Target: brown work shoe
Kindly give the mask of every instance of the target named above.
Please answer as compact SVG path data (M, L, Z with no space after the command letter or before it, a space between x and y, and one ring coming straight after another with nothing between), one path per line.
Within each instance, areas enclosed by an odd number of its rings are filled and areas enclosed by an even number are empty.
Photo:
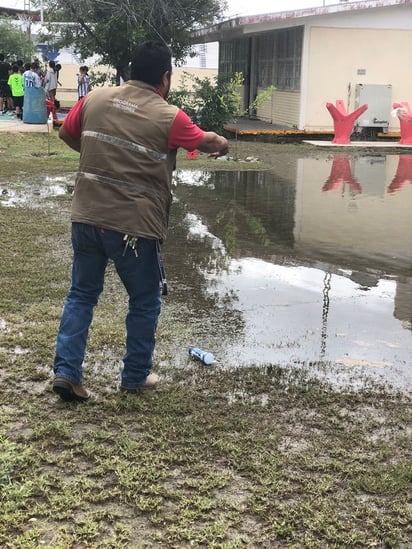
M88 400L90 396L81 384L73 384L66 379L56 377L53 382L53 391L60 396L61 399L66 402L77 401L84 401Z
M150 373L147 377L144 384L141 385L136 387L127 387L121 386L120 390L123 392L133 393L137 393L141 391L142 390L153 389L156 387L160 380L160 376L154 373Z

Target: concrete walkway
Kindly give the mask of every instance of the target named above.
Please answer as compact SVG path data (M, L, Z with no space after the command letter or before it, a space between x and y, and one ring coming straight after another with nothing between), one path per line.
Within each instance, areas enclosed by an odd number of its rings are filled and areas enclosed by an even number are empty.
M2 114L4 115L0 115L0 132L21 133L48 133L52 127L52 126L47 123L43 124L27 124L20 120L16 119L12 117L7 114Z
M407 148L412 149L412 145L404 145L399 143L399 141L385 141L381 140L377 141L352 141L348 144L337 144L330 141L312 140L304 140L301 142L321 147L346 148L350 147L365 148Z
M278 142L284 139L300 141L321 147L361 147L365 148L369 147L378 148L411 148L411 145L399 145L400 136L400 132L386 133L378 133L376 141L351 141L351 144L344 145L331 143L334 136L334 131L311 130L311 131L292 129L285 126L267 123L260 120L249 119L245 117L241 117L228 123L223 128L228 132L241 137L253 138L257 140L261 138L273 139L273 142Z

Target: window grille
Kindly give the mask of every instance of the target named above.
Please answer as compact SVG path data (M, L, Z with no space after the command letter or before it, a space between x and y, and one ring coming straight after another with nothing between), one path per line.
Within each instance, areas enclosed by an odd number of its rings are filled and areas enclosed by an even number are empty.
M293 28L275 31L274 78L273 83L277 89L290 90L300 90L300 85L301 63L303 36L303 27L297 27Z
M258 36L257 41L257 54L256 58L257 62L257 71L258 87L266 88L267 87L274 84L275 75L274 70L275 34L273 33L268 33Z
M237 72L241 72L245 80L248 76L248 67L249 45L249 39L237 39L231 41L221 42L219 48L219 72L225 74L233 74Z
M273 84L279 90L300 90L300 85L303 36L303 27L295 27L264 33L256 36L256 55L255 60L256 64L257 86L264 89ZM219 54L219 72L226 74L232 74L239 71L243 74L245 81L248 81L248 60L250 53L250 38L242 38L220 43Z

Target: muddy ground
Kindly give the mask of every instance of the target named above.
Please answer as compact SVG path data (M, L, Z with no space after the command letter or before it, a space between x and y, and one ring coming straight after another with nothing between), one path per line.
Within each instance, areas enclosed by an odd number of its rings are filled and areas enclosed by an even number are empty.
M185 302L169 300L164 308L158 330L155 370L164 378L159 390L138 396L123 395L117 391L123 351L126 299L113 270L109 269L104 293L96 310L86 358L84 382L93 395L88 404L62 404L51 390L51 370L56 332L70 277L69 217L70 195L48 198L42 208L26 204L13 208L0 206L1 251L0 272L0 411L0 546L6 548L223 548L234 548L409 547L412 537L411 478L411 396L367 380L359 390L348 388L339 390L309 376L305 368L281 368L277 365L226 370L218 365L206 368L188 360L177 368L170 365L174 349L197 334L198 326L185 322ZM64 174L75 171L78 158L54 137L0 135L1 184L21 184L32 173ZM239 143L239 157L258 157L258 165L269 168L276 152L321 154L310 145ZM183 154L179 166L211 169L211 160L186 161ZM227 169L248 169L254 162L225 162Z

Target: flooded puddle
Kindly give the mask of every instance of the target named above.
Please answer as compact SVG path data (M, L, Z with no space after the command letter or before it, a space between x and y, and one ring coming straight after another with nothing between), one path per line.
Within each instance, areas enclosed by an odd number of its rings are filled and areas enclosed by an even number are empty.
M22 181L0 182L0 206L11 207L28 204L32 207L40 207L45 205L45 199L72 193L73 189L74 175L52 177L47 175L41 175L30 178L26 178Z
M322 153L316 158L302 158L278 154L276 167L270 171L215 172L177 171L174 178L174 201L164 255L171 294L163 302L178 305L180 321L184 321L196 338L175 351L176 364L187 363L187 347L196 345L211 351L221 365L232 367L256 364L324 364L345 376L360 377L365 373L398 386L411 387L412 377L412 155L359 155ZM20 183L2 184L1 206L40 205L44 199L72 192L73 176L58 178L38 178Z
M165 245L165 256L172 293L180 290L192 304L193 315L187 312L190 321L203 319L206 327L204 333L199 326L199 346L203 345L216 354L221 363L229 366L272 363L289 364L328 363L344 374L356 375L364 372L397 385L410 386L412 379L412 156L350 156L345 153L316 159L279 157L279 168L269 172L180 172L176 174L175 200L169 236Z

